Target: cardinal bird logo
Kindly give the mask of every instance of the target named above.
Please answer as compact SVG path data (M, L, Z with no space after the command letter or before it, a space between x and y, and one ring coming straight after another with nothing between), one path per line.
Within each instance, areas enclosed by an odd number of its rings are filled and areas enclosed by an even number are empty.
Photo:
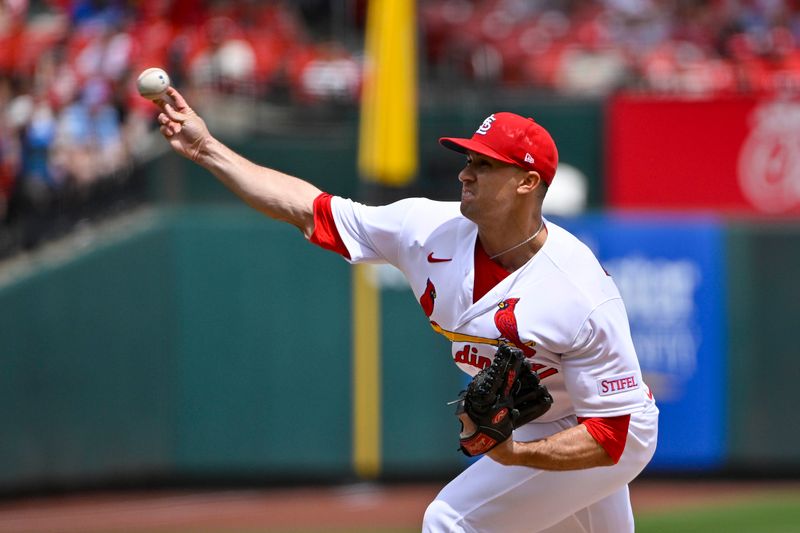
M431 316L433 312L436 295L436 290L434 285L428 277L425 290L421 296L419 300L424 312L427 317Z
M510 298L498 303L498 309L494 316L494 321L497 328L503 338L521 350L526 357L533 357L537 352L529 344L522 341L519 336L517 321L514 312L516 306L520 298Z

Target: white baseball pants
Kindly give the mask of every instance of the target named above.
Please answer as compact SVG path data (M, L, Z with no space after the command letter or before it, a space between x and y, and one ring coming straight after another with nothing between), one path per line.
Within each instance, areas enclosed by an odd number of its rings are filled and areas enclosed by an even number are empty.
M426 510L423 522L423 533L530 533L535 532L558 533L626 533L635 531L627 484L637 476L651 459L655 451L657 436L658 410L654 404L649 404L644 411L632 415L625 449L619 463L613 466L571 471L546 471L528 467L504 466L487 457L479 459L443 488ZM515 441L528 441L540 439L575 425L578 420L574 416L548 423L530 423L514 432Z

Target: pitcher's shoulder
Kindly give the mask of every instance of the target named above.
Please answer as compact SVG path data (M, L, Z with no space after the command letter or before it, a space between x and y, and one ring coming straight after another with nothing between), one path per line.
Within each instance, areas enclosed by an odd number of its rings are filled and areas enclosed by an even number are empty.
M422 229L427 232L432 232L443 226L451 228L455 227L470 226L475 225L463 216L460 211L460 204L457 202L437 201L426 198L409 198L401 201L406 204L407 214L405 222L408 228Z
M548 240L543 251L563 279L588 298L591 306L611 298L619 298L619 292L612 278L602 265L592 250L583 242L571 233L557 225L548 222Z

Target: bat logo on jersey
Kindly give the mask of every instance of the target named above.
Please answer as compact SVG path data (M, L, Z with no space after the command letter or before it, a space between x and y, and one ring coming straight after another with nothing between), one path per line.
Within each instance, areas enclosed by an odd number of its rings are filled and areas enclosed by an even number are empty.
M534 341L522 341L519 335L514 310L520 298L511 298L500 302L494 316L495 325L501 334L499 338L491 338L471 335L444 329L436 321L430 321L430 325L435 332L445 337L453 343L465 343L463 347L453 355L456 363L466 364L482 369L491 364L491 358L479 354L476 344L499 346L503 344L512 344L521 350L527 359L533 357L536 353ZM558 369L530 361L531 369L538 373L540 380L558 373Z
M526 357L532 357L536 354L536 350L532 348L529 343L524 343L519 336L517 322L514 310L520 298L510 298L498 303L498 309L494 316L494 321L497 328L503 338L521 350Z
M433 312L436 295L436 290L434 285L428 277L425 290L421 296L419 301L422 308L427 317L431 316Z
M505 342L502 339L477 336L446 330L440 326L437 322L431 320L430 324L433 330L437 333L445 337L452 342L461 342L483 344L495 346L499 346ZM532 346L534 344L532 341L527 344Z

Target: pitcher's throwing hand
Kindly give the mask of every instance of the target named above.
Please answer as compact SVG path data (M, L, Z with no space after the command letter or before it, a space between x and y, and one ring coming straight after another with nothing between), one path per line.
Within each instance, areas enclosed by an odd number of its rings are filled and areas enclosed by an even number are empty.
M211 136L205 123L186 102L184 98L177 89L171 87L166 90L166 94L174 101L174 106L163 99L158 99L154 102L163 110L158 116L161 132L167 139L174 150L184 156L194 161L198 160L203 145Z

